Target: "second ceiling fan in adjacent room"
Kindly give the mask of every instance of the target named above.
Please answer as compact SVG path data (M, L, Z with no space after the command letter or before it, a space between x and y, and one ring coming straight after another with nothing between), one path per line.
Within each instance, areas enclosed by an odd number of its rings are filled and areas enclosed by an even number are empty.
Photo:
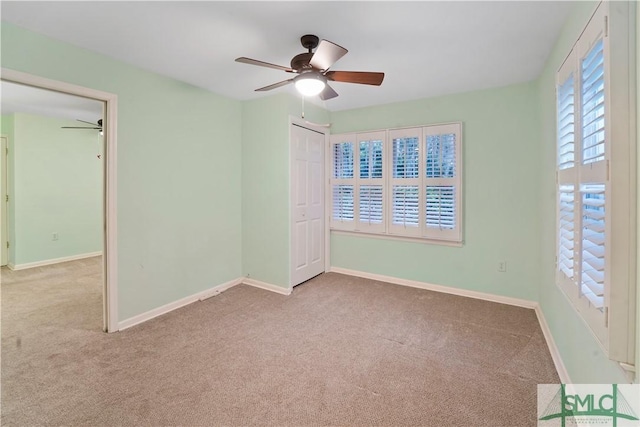
M77 121L91 125L93 126L91 127L86 127L88 126L80 127L63 126L60 128L67 129L85 129L98 130L100 131L100 135L103 135L102 119L97 120L97 123L89 122L84 120L76 119Z

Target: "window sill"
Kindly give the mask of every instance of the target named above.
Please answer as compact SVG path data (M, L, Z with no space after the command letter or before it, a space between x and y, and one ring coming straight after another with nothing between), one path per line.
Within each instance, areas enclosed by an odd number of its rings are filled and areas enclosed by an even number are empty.
M464 241L459 242L424 238L420 237L415 237L395 235L375 233L370 233L359 231L353 231L337 229L330 229L330 233L338 235L345 235L366 238L372 238L386 240L403 241L424 244L451 247L464 247Z

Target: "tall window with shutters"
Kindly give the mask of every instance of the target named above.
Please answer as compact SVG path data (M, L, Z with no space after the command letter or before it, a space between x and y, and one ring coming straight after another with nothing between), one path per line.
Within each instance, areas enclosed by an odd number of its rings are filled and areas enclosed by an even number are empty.
M389 132L391 151L391 166L392 170L390 182L391 204L391 220L389 226L389 233L394 234L416 236L420 236L421 179L420 168L420 150L422 136L420 129L413 129L393 130Z
M582 316L612 359L627 363L633 360L633 327L630 323L629 297L636 294L630 279L635 271L629 237L631 230L629 201L630 177L629 170L630 141L627 135L614 133L616 125L630 129L629 113L612 114L611 102L622 102L611 95L619 90L624 82L611 79L610 41L607 34L608 14L607 5L601 4L556 75L557 113L557 226L556 281ZM614 218L626 218L628 227L614 226ZM614 257L628 262L611 263ZM611 172L612 165L619 167L615 174ZM617 194L614 189L627 188Z
M358 152L356 190L358 197L357 201L358 211L358 219L356 225L356 229L360 230L377 231L384 231L384 179L383 174L384 132L375 132L366 134L358 134Z
M456 124L423 128L425 143L424 155L425 159L425 236L433 238L440 238L457 241L461 238L459 225L460 217L457 206L460 202L460 163L459 159L460 153L460 126Z
M333 190L333 204L331 224L332 229L446 242L460 243L462 239L461 200L462 189L461 168L461 123L392 130L332 136L333 169L331 186Z
M355 215L355 201L354 196L355 186L354 163L354 152L355 140L348 138L332 138L332 159L333 171L331 175L332 207L332 212L331 227L336 228L352 229L354 225Z

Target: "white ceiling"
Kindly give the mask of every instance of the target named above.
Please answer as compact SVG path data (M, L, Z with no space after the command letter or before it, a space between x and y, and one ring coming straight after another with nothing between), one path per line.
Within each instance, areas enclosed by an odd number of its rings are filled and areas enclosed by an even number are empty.
M99 101L23 85L2 81L0 85L0 110L1 114L24 113L75 120L79 119L95 123L98 119L102 118L103 103ZM86 126L80 122L77 126Z
M299 42L300 35L311 33L345 47L350 52L335 64L334 70L382 71L387 74L381 87L339 83L331 83L339 97L320 104L333 111L508 85L533 80L538 76L572 6L571 2L553 1L451 2L311 2L307 1L287 2L92 2L19 2L1 1L1 19L26 28L164 75L172 77L235 99L247 100L271 93L255 93L253 89L290 78L290 73L233 62L236 57L245 56L286 66L293 56L304 51ZM270 92L295 91L291 85Z

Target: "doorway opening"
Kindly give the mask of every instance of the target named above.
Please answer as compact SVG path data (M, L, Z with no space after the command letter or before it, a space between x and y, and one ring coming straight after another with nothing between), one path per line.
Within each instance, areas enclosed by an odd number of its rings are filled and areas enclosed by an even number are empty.
M8 137L2 134L0 137L0 262L1 260L0 266L6 266L8 263L8 254L9 248L7 215L8 193L8 164L7 160L8 146Z
M102 329L106 332L114 332L118 330L117 292L116 175L116 140L117 96L112 94L7 69L2 69L2 84L18 85L27 90L40 90L54 98L58 96L66 99L77 98L100 106L100 117L75 117L75 120L88 121L94 123L101 119L104 124L99 131L104 135L99 135L98 129L78 129L77 133L71 134L76 129L62 129L75 138L86 132L91 132L96 142L89 149L93 151L91 160L99 163L99 168L94 164L86 176L88 182L93 169L99 176L90 177L94 181L98 183L97 194L99 201L99 223L92 228L100 239L96 252L85 250L77 259L95 256L93 268L101 269L102 315ZM10 135L6 140L9 146L7 178L3 181L8 182L8 212L2 216L4 222L7 217L9 250L7 254L7 265L18 269L33 267L45 269L44 265L74 259L73 255L68 257L43 254L33 255L33 259L44 258L44 260L29 263L23 252L12 251L19 248L12 245L12 227L15 231L16 225L12 223L12 212L16 207L11 205L12 190L16 191L19 198L20 189L12 188L12 158L11 147L12 143ZM58 229L47 230L47 240L62 242L64 237ZM86 124L72 120L69 116L66 127L72 127L76 123L82 127ZM43 197L50 195L45 188L40 192ZM46 152L39 161L46 162ZM54 205L63 206L64 202L57 203L54 199ZM80 175L76 178L81 181L84 177ZM75 237L85 234L80 231ZM17 169L21 165L13 165ZM46 182L46 176L41 181ZM79 111L73 115L80 115ZM94 185L87 182L87 186Z

